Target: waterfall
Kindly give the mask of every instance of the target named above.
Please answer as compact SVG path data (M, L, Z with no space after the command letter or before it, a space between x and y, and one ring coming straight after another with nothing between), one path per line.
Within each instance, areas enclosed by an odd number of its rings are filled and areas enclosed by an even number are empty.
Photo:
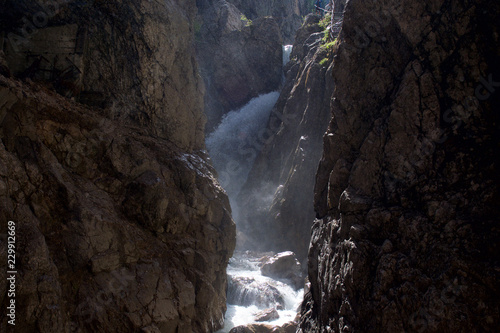
M290 57L292 50L293 45L283 45L283 65L285 65L289 62L290 58Z
M279 92L272 92L254 98L244 106L225 115L219 125L206 139L206 145L213 164L218 173L220 185L226 190L232 207L234 219L238 225L238 209L235 200L246 180L256 158L262 147L272 134L266 127L273 107L279 98ZM297 309L302 299L304 289L296 290L290 285L262 275L259 267L260 257L246 253L237 253L230 261L227 272L228 276L227 309L224 328L217 333L227 333L232 327L251 323L257 321L277 325L281 325L294 319L297 313ZM283 66L289 61L292 49L292 45L283 45ZM263 318L258 316L260 311L272 311L273 316Z
M251 100L244 106L237 110L231 111L223 117L222 121L215 130L206 138L206 145L214 166L218 172L219 176L219 181L227 192L230 199L236 198L242 186L245 182L255 159L266 140L269 134L266 130L266 126L271 111L279 96L279 92L275 91L267 94L261 95ZM292 49L292 45L283 45L283 65L288 63Z
M259 322L264 324L281 325L294 319L303 297L304 289L296 290L289 285L284 283L262 275L259 266L261 259L258 254L246 252L237 252L233 258L231 258L228 268L228 306L225 318L226 318L224 328L216 333L228 333L232 327L252 323L256 323L256 314L263 310L274 308L278 314L278 318L267 321Z
M231 201L237 196L242 186L245 182L252 165L267 137L266 126L271 111L279 96L279 92L273 92L259 96L253 99L240 109L229 112L222 120L214 132L209 135L206 140L206 145L214 166L218 172L220 185L226 190Z

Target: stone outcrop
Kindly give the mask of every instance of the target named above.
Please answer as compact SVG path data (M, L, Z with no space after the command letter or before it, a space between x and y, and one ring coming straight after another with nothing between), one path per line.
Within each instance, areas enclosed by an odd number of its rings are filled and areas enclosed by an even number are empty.
M254 321L259 322L264 322L274 320L279 318L279 314L276 309L277 308L268 308L270 309L262 310L255 314Z
M207 92L205 96L205 112L207 116L207 131L211 131L220 123L222 116L231 110L239 108L258 95L278 90L282 77L282 39L279 27L275 19L270 17L264 17L247 20L236 6L223 0L219 1L203 1L198 4L197 28L196 37L197 55Z
M297 259L294 253L290 251L279 253L271 257L266 257L262 259L260 270L262 275L270 277L292 285L296 289L301 289L304 285L304 279L302 273L301 265Z
M306 294L301 313L300 332L495 332L500 321L499 313L498 218L499 214L498 167L499 118L500 94L498 22L500 18L499 2L423 1L385 1L371 2L351 0L347 3L340 43L333 70L335 88L332 110L333 116L324 140L324 149L315 184L315 208L318 220L314 223L309 257L310 292Z
M306 262L312 222L315 216L312 203L314 178L322 152L322 137L327 128L330 117L330 100L333 89L330 61L333 52L320 45L324 29L318 24L320 16L308 15L302 28L297 31L296 40L291 55L291 61L285 66L286 80L279 99L272 112L267 128L258 139L256 147L262 147L238 200L241 211L241 222L239 227L249 239L242 245L277 251L291 250L296 253L299 261Z
M16 224L16 332L212 332L220 328L225 309L226 267L234 249L235 231L226 194L220 186L204 151L203 85L198 76L193 44L194 1L61 2L57 7L46 7L47 1L0 1L3 9L1 13L4 53L0 53L0 219L2 236L0 278L6 280L7 249L5 235L7 220ZM6 306L2 306L0 330L7 331ZM0 304L7 305L6 283L0 285ZM36 29L23 37L24 22L32 22Z

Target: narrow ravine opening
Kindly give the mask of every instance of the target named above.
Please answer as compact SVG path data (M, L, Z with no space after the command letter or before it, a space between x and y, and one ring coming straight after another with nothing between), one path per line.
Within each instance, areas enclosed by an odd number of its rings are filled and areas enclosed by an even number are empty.
M258 252L237 244L237 249L230 261L227 271L228 276L227 309L224 328L219 333L229 332L233 327L255 323L278 325L294 320L303 297L303 283L300 266L293 253ZM218 126L206 138L207 149L219 176L219 181L228 194L237 230L240 223L240 216L237 198L262 147L269 137L265 135L271 112L280 95L278 90L254 98L241 108L231 111L224 116ZM283 45L283 65L289 62L292 45ZM279 272L272 271L284 263L289 266L282 268L289 276L281 276ZM271 205L272 196L267 200L263 200L263 205ZM245 237L239 229L239 238ZM262 233L269 232L262 229Z

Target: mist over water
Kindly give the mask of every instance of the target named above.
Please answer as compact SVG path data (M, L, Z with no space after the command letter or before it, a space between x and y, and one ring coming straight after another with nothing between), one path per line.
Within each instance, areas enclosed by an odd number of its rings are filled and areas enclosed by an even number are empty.
M213 164L218 173L220 185L227 191L233 212L233 217L238 227L238 209L236 199L246 181L250 171L259 152L272 133L267 128L271 112L281 93L277 91L258 96L239 109L229 112L213 132L206 137L206 145ZM237 252L230 262L228 268L228 308L225 318L225 327L217 333L228 333L233 326L243 325L255 322L255 316L257 312L271 308L276 308L280 318L265 323L276 325L281 325L294 319L303 296L303 289L295 290L289 285L262 275L258 263L262 254L246 252ZM262 201L262 206L267 206L271 203L276 187L272 184L268 184L267 188L262 188L261 193L255 194ZM283 64L288 63L292 49L291 45L284 45L283 50Z
M234 200L237 196L246 180L256 157L266 139L266 133L265 129L269 118L270 113L279 96L279 92L273 92L256 97L240 109L232 111L225 115L218 127L207 137L206 142L207 148L219 176L219 181L228 194L232 205L235 205Z

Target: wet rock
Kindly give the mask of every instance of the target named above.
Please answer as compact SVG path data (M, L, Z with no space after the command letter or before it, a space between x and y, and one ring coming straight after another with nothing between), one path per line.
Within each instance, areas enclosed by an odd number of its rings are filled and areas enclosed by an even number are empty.
M259 322L269 321L274 320L279 318L279 315L276 308L268 308L270 309L263 310L255 314L254 319L254 321Z
M296 333L297 324L293 322L284 324L283 326L275 326L267 324L256 324L244 325L236 327L231 329L230 333Z
M271 326L272 325L256 324L252 324L250 325L244 325L235 327L230 330L230 333L265 333L274 332L275 327Z
M294 253L290 251L279 253L271 257L264 257L261 261L261 265L260 269L262 275L266 276L289 283L296 289L303 288L304 282L301 271L301 266Z

